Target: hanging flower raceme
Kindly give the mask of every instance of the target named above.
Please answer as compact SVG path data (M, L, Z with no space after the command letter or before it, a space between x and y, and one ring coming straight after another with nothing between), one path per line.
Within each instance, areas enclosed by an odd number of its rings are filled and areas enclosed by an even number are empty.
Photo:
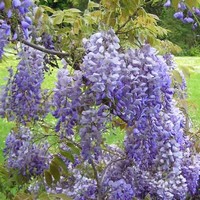
M63 132L68 135L72 135L75 126L81 138L82 160L88 160L88 163L94 162L100 164L102 160L106 166L102 171L98 173L98 186L96 180L89 179L82 191L74 189L66 188L66 194L72 197L76 194L77 199L86 198L96 199L99 195L108 199L132 199L135 197L143 200L148 193L153 198L166 200L179 199L185 199L189 193L192 195L196 192L200 172L199 157L192 151L192 142L185 136L184 129L186 125L186 120L184 116L177 107L176 103L173 99L174 91L172 87L171 72L175 67L169 55L161 56L157 55L157 51L149 45L144 45L139 49L133 50L132 48L124 53L119 53L120 46L119 40L112 29L106 32L101 32L94 34L88 40L84 39L84 44L86 52L81 67L82 72L78 72L74 75L69 73L67 69L61 69L58 74L58 82L56 86L54 98L55 108L54 116L59 119L56 130ZM117 158L112 157L108 163L107 158L102 152L101 146L102 140L102 134L106 129L106 123L109 122L109 117L118 117L128 125L124 146L126 151ZM90 183L94 184L93 188ZM73 191L73 194L68 191Z
M120 75L122 68L125 68L125 63L123 59L123 54L120 54L118 51L120 47L118 38L112 29L107 32L100 32L93 35L88 40L84 39L84 45L86 53L83 59L83 63L81 67L82 71L84 71L84 76L87 80L87 84L91 86L91 90L95 94L97 104L102 103L103 99L110 98L108 99L112 100L112 96L111 94L115 87Z
M187 161L190 165L186 165L186 155L188 154L194 157L199 161L198 157L193 154L192 149L188 147L190 143L184 133L185 119L183 115L176 106L173 100L173 91L170 87L171 81L170 75L165 60L155 54L150 47L145 47L136 53L137 56L131 60L139 59L142 63L138 70L139 71L137 79L139 83L146 83L147 91L142 90L145 98L140 100L140 117L135 121L134 128L126 134L125 147L128 157L136 164L133 168L133 173L141 173L141 181L144 185L137 186L132 179L132 187L138 192L139 198L141 194L149 193L153 196L156 196L162 199L185 199L188 193L193 193L197 190L192 191L190 184L196 189L200 168L194 163L192 158ZM133 177L138 177L138 174L133 174ZM187 174L187 169L190 174Z
M7 24L4 20L0 20L0 59L1 59L4 52L4 48L8 43L8 38L10 34L10 29L11 29L10 25Z
M44 55L40 52L32 48L24 46L19 56L21 60L18 65L15 75L13 73L11 69L10 77L8 83L3 90L1 96L1 116L6 117L10 120L15 120L18 122L25 123L30 121L39 119L39 113L47 114L45 113L49 111L41 111L40 105L42 97L41 92L41 84L44 78L43 69L43 57Z
M4 0L0 2L0 9L5 17L4 18L4 23L8 23L8 20L11 27L13 27L13 30L16 30L17 27L17 31L13 33L14 34L10 37L14 40L17 39L19 35L18 34L22 32L23 36L27 39L29 36L29 28L30 28L32 24L32 20L28 14L30 12L30 8L33 4L32 0L12 0L11 6L7 8ZM19 24L16 24L16 17L19 21ZM11 35L11 32L8 34ZM9 5L8 3L7 5ZM18 28L19 26L19 30ZM13 19L15 20L12 20Z
M79 71L75 72L74 76L70 75L68 70L64 68L58 71L58 81L56 84L55 92L53 102L54 102L55 110L52 115L59 120L58 121L55 130L57 131L55 132L61 131L64 136L69 135L74 135L73 128L76 124L76 123L79 119L79 115L78 113L81 106L80 101L80 96L82 92L81 90L82 82L82 73Z
M24 127L20 127L17 132L13 131L12 130L6 139L6 148L5 146L4 152L6 159L7 166L9 169L13 169L18 170L20 174L24 176L29 177L42 174L44 170L48 168L49 156L47 152L48 146L47 144L38 145L33 143L34 142L33 137L33 135L29 129Z
M82 154L83 158L88 160L93 159L98 160L100 157L102 153L101 145L102 141L102 133L105 132L106 128L106 124L105 124L108 113L106 112L108 108L107 106L103 106L98 109L93 109L91 108L82 112L82 115L80 119L80 124L79 124L81 127L79 133L80 133L82 150Z

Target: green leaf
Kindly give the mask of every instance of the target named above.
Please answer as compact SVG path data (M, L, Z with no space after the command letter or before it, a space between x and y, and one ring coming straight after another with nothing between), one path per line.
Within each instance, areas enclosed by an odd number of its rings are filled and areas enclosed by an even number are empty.
M97 8L101 7L100 6L99 4L92 1L89 1L88 5L88 9Z
M144 199L145 200L151 200L151 198L150 194L147 194Z
M192 72L194 69L192 67L188 66L181 66L178 68L180 68L186 78L190 78L190 76Z
M66 143L69 148L70 146L71 151L75 154L80 155L80 149L73 144L73 143L68 142Z
M40 6L43 8L45 9L43 10L50 12L50 13L54 13L55 11L51 8L47 6L43 5Z
M64 194L49 194L49 197L53 198L54 200L58 199L65 200L72 200L72 199Z
M186 5L190 8L190 9L194 7L198 7L199 1L200 0L185 0Z
M60 173L59 169L55 163L53 161L50 165L50 172L54 178L57 183L60 179Z
M69 173L65 162L58 156L56 155L53 160L53 162L54 162L62 168L64 172L68 174Z
M179 0L172 0L172 6L176 9L178 9L178 6Z
M63 13L61 14L56 16L53 20L53 24L56 25L61 24L63 22L64 14Z
M71 152L67 151L60 150L61 155L62 155L72 162L74 163L74 158Z
M40 17L41 17L43 13L41 8L38 8L35 14L35 18L34 16L36 22L37 21L38 21Z
M71 8L71 9L66 10L73 13L81 13L81 11L80 10L75 8Z
M1 178L2 176L5 177L9 177L10 174L5 167L1 166L0 167L0 172Z
M19 193L12 199L15 200L33 200L33 196L29 194L25 193Z
M173 77L178 83L182 83L183 79L182 81L182 77L179 71L175 70L173 72Z
M44 174L45 175L45 179L48 186L51 186L53 181L52 182L52 177L50 172L46 170Z
M44 192L45 193L40 194L39 196L39 200L50 200L49 195L48 194Z
M7 8L8 10L11 6L11 0L4 0L6 10Z

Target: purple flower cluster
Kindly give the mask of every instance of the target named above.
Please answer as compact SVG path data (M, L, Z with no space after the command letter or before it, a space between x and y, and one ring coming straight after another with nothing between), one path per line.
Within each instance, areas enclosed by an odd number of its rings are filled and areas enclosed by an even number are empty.
M132 50L128 50L125 54L118 52L119 48L119 40L112 30L107 31L109 32L103 32L92 35L89 40L84 40L84 44L87 52L83 60L82 69L84 72L84 76L88 81L87 83L90 87L96 98L96 102L98 105L107 101L109 106L113 108L112 113L118 116L130 125L133 125L135 119L139 118L141 114L141 108L151 103L152 109L157 109L161 103L162 95L160 90L166 90L169 95L173 92L170 88L171 81L169 76L166 77L167 65L163 58L155 57L155 50L148 45L144 46L141 50L136 51ZM155 87L151 95L152 101L148 98L149 87ZM166 101L165 104L166 109L168 104L167 96L165 96ZM160 75L162 82L157 82ZM158 98L154 102L154 96Z
M30 177L42 174L44 170L48 168L48 162L49 158L47 153L48 145L47 144L39 145L33 143L33 135L29 129L24 127L20 127L17 131L11 131L9 135L7 136L5 145L6 145L4 151L8 168L14 169L20 171L18 172L24 176Z
M41 84L44 78L43 69L43 57L44 55L37 51L32 48L24 46L19 56L21 60L18 65L16 73L14 76L12 70L10 72L10 77L8 83L3 90L1 96L1 116L6 117L10 120L15 120L19 122L24 123L28 122L32 120L37 120L39 117L39 113L42 113L40 105L42 97L41 92ZM47 113L44 110L43 113Z
M180 20L184 23L189 23L193 25L193 29L195 29L198 25L194 17L195 14L197 18L198 17L200 16L200 10L198 8L194 7L193 6L192 11L188 10L187 6L186 5L184 0L180 0L178 4L178 9L176 13L174 15L175 18ZM171 0L167 0L165 4L163 5L166 7L171 7Z
M82 73L79 71L75 72L74 76L71 76L69 72L66 68L65 68L58 70L58 81L56 85L53 102L54 102L55 111L53 112L53 116L58 119L58 121L55 130L57 131L55 132L61 131L62 135L66 136L73 135L74 133L73 128L76 124L79 118L78 111L79 113L79 108L81 107L80 100L80 96L82 92L81 90L82 80Z
M184 129L186 121L184 116L177 107L176 103L173 99L174 91L172 87L171 75L174 65L169 55L161 56L157 55L157 51L148 45L144 45L141 49L130 49L123 53L120 49L119 40L112 29L106 32L100 32L93 35L88 39L84 39L84 44L86 52L81 67L82 72L79 71L71 75L67 69L61 69L58 74L58 82L56 86L54 98L55 109L54 116L59 119L56 129L62 132L66 135L74 135L73 131L75 127L81 138L82 155L81 159L89 161L84 164L91 164L91 161L106 167L98 172L99 183L88 175L83 174L83 178L88 180L82 184L82 192L67 186L66 194L72 197L76 194L77 199L97 199L99 194L108 199L131 199L134 197L141 199L150 194L153 198L166 200L175 199L185 199L188 194L193 195L196 191L200 172L199 157L192 151L192 142L185 136ZM103 152L101 148L102 138L102 133L106 131L106 125L113 116L121 118L128 126L124 144L125 150L118 158L109 156ZM75 186L77 180L75 175ZM119 159L116 163L114 159ZM69 191L74 192L70 194Z
M0 6L0 10L2 10L3 11L5 16L6 16L4 20L5 20L4 23L7 23L8 19L9 21L11 20L12 22L12 18L16 18L17 17L20 22L20 28L23 32L24 37L27 39L29 36L29 28L32 24L32 20L27 14L29 11L29 9L33 4L32 0L12 0L12 4L10 8L8 9L5 8L5 4L4 1L1 1ZM16 39L17 37L18 31L16 31L13 36L13 39ZM11 22L11 26L13 26L13 30L17 29L15 28L16 24L12 24Z
M120 200L124 199L128 200L132 200L134 196L134 192L131 185L126 183L127 182L123 179L121 179L114 182L112 181L109 181L109 185L111 189L111 193L109 199L110 200Z
M49 34L45 33L42 35L42 40L41 41L45 48L48 49L54 50L55 49L53 41L53 37Z
M105 172L99 173L99 179L100 189L97 185L97 181L93 177L93 171L92 175L87 161L86 163L81 157L77 158L78 168L72 163L67 160L67 161L61 156L67 167L71 176L66 178L63 174L59 180L60 181L50 187L46 185L46 189L48 193L52 193L59 194L61 193L76 200L85 200L89 199L94 200L98 199L98 189L101 194L102 199L116 200L119 199L133 199L130 197L134 197L133 192L129 184L126 184L124 180L120 180L115 182L108 179L104 180L102 176ZM100 162L97 164L104 166L106 162L108 164L119 157L114 154L122 153L121 149L114 147L108 147L109 152L107 151L102 151L101 158ZM67 149L64 144L61 149ZM102 181L100 181L101 179L102 177ZM85 171L85 173L82 172Z
M80 119L80 124L81 128L80 128L79 132L81 139L82 154L83 158L88 160L93 159L98 160L98 159L102 152L101 152L102 134L106 130L106 126L105 124L107 121L107 117L108 113L106 112L108 108L106 107L108 106L103 106L98 109L90 109L83 111L81 116ZM92 155L94 155L94 159L93 157Z
M7 44L8 42L8 37L10 34L10 25L8 25L5 21L1 20L0 21L0 59L2 59L2 56L4 52L4 48Z
M82 156L86 159L90 159L91 154L94 154L96 160L101 153L100 143L102 143L101 134L105 128L105 123L107 115L106 109L108 109L108 107L104 105L100 106L101 107L91 108L94 104L93 92L90 89L83 92L83 75L81 71L76 71L74 75L70 75L67 69L63 68L58 71L58 80L55 91L54 96L54 104L55 110L52 115L59 120L58 121L55 129L57 132L61 131L61 137L66 136L74 135L74 126L80 126L79 132L81 139L82 152Z
M173 91L171 88L171 79L168 66L165 59L155 54L157 53L148 47L133 51L135 58L130 56L131 60L138 60L138 66L131 66L139 72L136 81L141 84L146 84L146 90L139 91L142 97L138 98L140 105L140 117L135 120L134 129L128 131L125 142L125 148L128 158L134 161L135 165L134 168L139 168L145 176L140 178L145 185L140 184L140 188L135 188L134 180L132 184L136 191L141 193L149 193L163 199L184 199L191 190L190 183L196 188L200 169L191 159L190 162L193 167L192 171L189 170L192 168L184 164L186 163L184 154L188 151L191 156L188 140L184 134L185 119L173 100ZM191 174L184 173L185 169L183 170L185 166ZM196 176L191 175L196 173ZM194 193L195 189L191 192Z
M71 177L67 177L61 176L60 181L55 185L51 187L46 187L46 189L48 193L59 194L64 194L69 197L70 197L75 200L88 200L86 199L96 200L97 198L97 190L96 181L92 179L82 175L80 170L76 170L74 169L69 171L73 174Z
M117 184L119 180L124 180L126 185L130 186L130 190L125 193L128 195L135 191L135 196L140 198L145 194L149 193L153 196L164 199L185 198L188 193L195 193L191 189L190 184L196 189L199 172L199 167L190 159L190 166L186 165L184 154L189 151L192 156L192 150L187 146L189 142L184 134L185 118L176 107L173 97L174 92L171 86L171 70L175 67L168 57L158 56L156 51L148 45L144 45L140 50L129 50L123 54L119 52L119 41L113 31L109 30L108 32L97 33L91 36L89 40L85 40L84 44L87 52L83 62L82 68L85 74L83 75L89 80L87 83L95 94L97 104L104 103L106 98L107 103L112 109L112 113L127 122L129 126L135 127L128 130L125 142L125 149L128 161L135 163L133 166L127 165L125 169L122 163L123 168L118 167L118 170L115 174L113 169L110 170L114 177L113 181ZM133 174L131 179L129 173Z
M49 54L45 54L44 60L45 70L46 72L50 71L50 67L59 68L58 62L57 61L57 57L55 55ZM54 41L53 43L53 38L50 34L46 33L43 33L40 40L37 42L42 45L47 49L51 50L55 50ZM32 32L32 36L34 35L33 30Z
M118 38L115 34L113 30L109 30L108 32L100 32L93 35L88 40L84 38L84 46L87 53L86 54L83 59L83 63L81 68L84 72L84 77L88 80L86 84L91 85L91 91L94 93L96 100L95 100L97 104L101 104L103 100L108 99L114 103L113 92L116 87L118 81L122 72L123 68L125 68L125 63L123 59L123 54L120 54L118 51L120 47Z

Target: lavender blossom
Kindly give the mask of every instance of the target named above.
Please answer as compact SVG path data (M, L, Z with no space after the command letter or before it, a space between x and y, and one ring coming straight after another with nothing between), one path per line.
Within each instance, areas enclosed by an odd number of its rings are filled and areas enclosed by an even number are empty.
M190 17L185 17L183 20L184 23L194 23L194 19Z
M42 36L42 42L45 48L49 49L53 49L51 50L55 49L52 36L46 33L45 32Z
M24 123L39 119L39 114L41 110L40 104L42 99L41 92L41 84L44 78L43 69L43 57L44 55L37 51L29 47L24 47L24 48L19 56L20 56L22 60L19 63L17 67L17 71L14 76L11 72L11 76L9 79L9 83L5 87L1 95L1 116L6 117L10 120L15 120L19 122Z
M33 4L32 0L13 0L12 3L11 7L9 9L5 9L5 3L3 2L0 3L0 10L6 14L9 19L9 20L9 24L11 20L12 22L13 17L13 13L15 13L14 15L15 19L17 18L20 23L21 27L20 28L21 30L18 29L16 32L21 32L22 30L25 39L28 39L29 35L29 30L31 26L32 22L31 18L28 16L29 10L30 8ZM5 23L8 23L6 20L8 19L5 19ZM16 27L12 27L15 31ZM11 23L11 25L12 26L12 24L16 24L15 23ZM13 37L13 39L16 39L16 37Z
M10 34L10 27L5 21L1 20L0 21L0 59L2 59L2 56L4 52L4 48L8 43L8 37Z
M58 119L58 121L55 129L57 132L61 130L61 131L64 135L72 135L74 134L73 129L79 119L78 110L79 107L81 107L80 100L79 98L82 92L81 90L82 80L82 73L80 72L75 72L74 78L70 75L68 70L63 68L58 71L58 83L57 81L54 97L54 103L55 109L53 112L53 116Z
M183 12L179 11L181 12L176 12L174 15L175 18L178 19L183 19L184 15L183 16Z
M29 129L21 126L17 132L11 131L6 140L6 146L4 150L4 153L6 157L6 162L9 169L14 169L19 171L19 173L30 178L32 176L38 175L42 174L44 170L48 168L48 163L49 157L47 152L48 146L47 144L39 145L34 144L33 141L33 136Z
M19 0L13 0L12 4L14 8L16 8L20 6L21 6L21 1Z
M82 112L82 115L80 119L80 126L81 124L80 133L82 150L82 154L83 158L88 160L93 159L99 160L98 159L101 154L101 148L100 146L102 142L102 137L101 133L105 131L106 129L105 124L107 115L109 115L106 112L106 108L104 105L103 111L100 111L101 108L98 110L93 109L89 109ZM91 156L94 155L94 158Z
M165 4L164 3L164 7L170 7L171 5L171 0L167 0Z
M85 54L81 68L82 72L75 75L74 80L66 69L59 70L58 81L54 97L56 110L54 116L59 119L57 126L57 130L69 135L73 134L73 127L78 127L81 143L82 150L81 159L85 160L84 166L93 162L99 166L103 165L103 170L98 172L99 183L88 175L82 175L83 182L82 189L79 188L76 175L74 176L77 189L66 183L65 194L77 200L90 198L91 199L97 199L98 193L107 199L131 199L133 198L144 199L147 194L156 199L170 200L177 199L184 199L189 195L195 194L198 183L200 172L199 158L192 149L192 143L185 134L184 131L186 124L186 120L183 114L177 107L176 103L173 98L174 90L172 87L171 72L175 67L170 55L160 56L157 53L150 45L144 45L139 49L130 49L124 53L119 53L119 40L112 29L106 32L100 32L93 35L88 39L84 39ZM124 143L124 151L112 157L104 153L101 148L102 138L102 134L106 129L107 118L111 116L118 117L125 121L128 126ZM62 187L58 187L55 191L59 190L63 192ZM75 172L73 167L72 171L79 175L78 170ZM71 123L71 127L67 126Z
M4 1L1 1L0 4L0 10L3 10L5 8L5 4Z

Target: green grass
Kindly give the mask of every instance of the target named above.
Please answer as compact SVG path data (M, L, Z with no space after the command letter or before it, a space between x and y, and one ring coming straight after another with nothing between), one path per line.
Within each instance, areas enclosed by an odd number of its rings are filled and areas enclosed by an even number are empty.
M182 66L189 69L192 67L193 69L188 77L186 78L187 82L187 86L188 100L187 98L189 114L192 121L195 127L198 128L200 125L200 57L176 57L176 64L177 62L178 66Z

